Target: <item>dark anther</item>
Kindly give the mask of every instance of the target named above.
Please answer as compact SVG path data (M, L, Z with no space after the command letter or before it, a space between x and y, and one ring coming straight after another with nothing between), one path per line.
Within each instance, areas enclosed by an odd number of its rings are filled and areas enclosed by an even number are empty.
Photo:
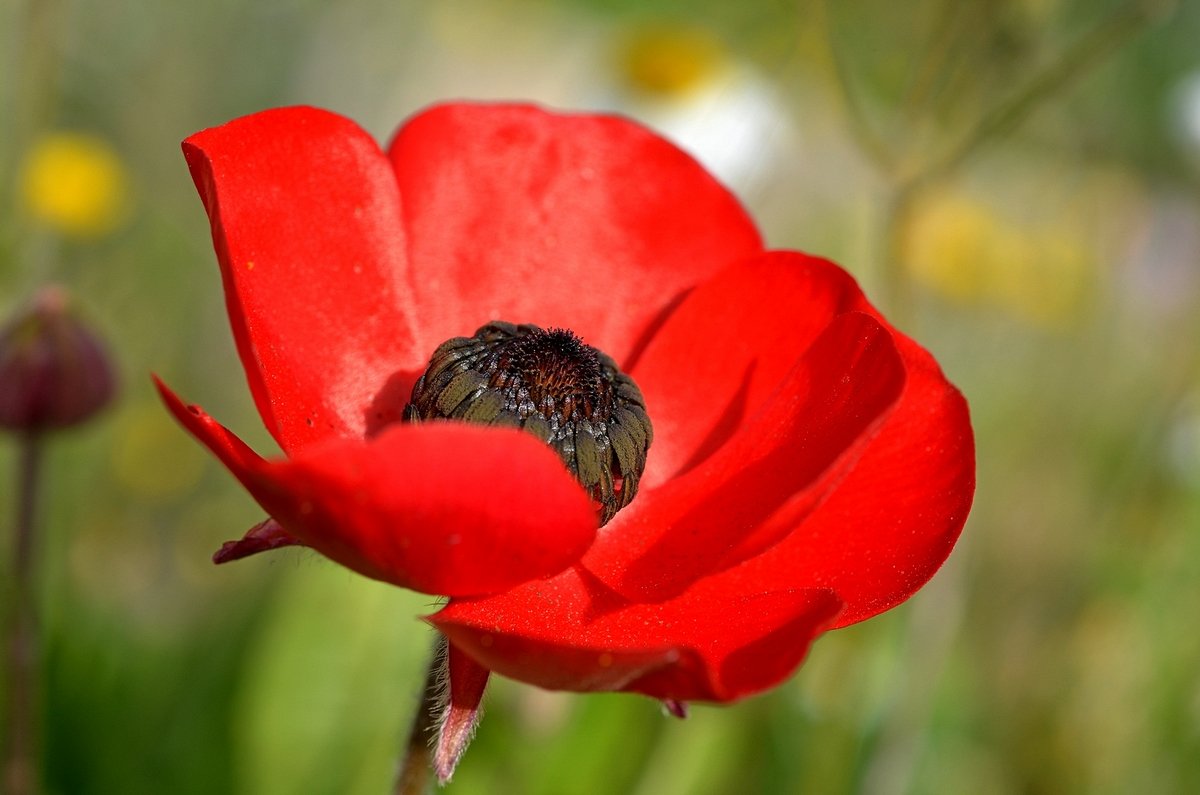
M639 388L608 356L584 343L572 331L494 321L480 328L473 337L450 339L436 349L425 372L415 384L403 417L410 422L447 419L522 428L551 446L592 497L603 525L635 497L653 432Z

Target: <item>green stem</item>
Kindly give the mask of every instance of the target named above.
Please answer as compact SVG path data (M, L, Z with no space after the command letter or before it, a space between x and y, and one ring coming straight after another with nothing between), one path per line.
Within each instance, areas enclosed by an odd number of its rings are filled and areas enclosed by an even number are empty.
M1174 4L1168 0L1132 0L1117 8L1103 21L1076 42L1047 67L1036 74L1018 90L986 112L960 140L924 166L911 182L930 182L952 172L985 144L1018 126L1030 113L1070 82L1134 36L1147 24L1170 10Z
M901 105L901 110L912 119L919 118L928 110L945 79L950 65L961 35L970 24L977 10L975 6L955 0L943 0L941 10L937 17L929 42L923 48L923 55L918 66L910 76Z
M432 789L432 756L431 735L435 728L443 700L442 693L444 686L443 671L447 650L445 636L438 633L422 692L422 698L416 710L405 749L404 756L399 768L392 795L424 795Z
M822 29L822 39L826 47L826 55L830 63L845 116L851 132L861 149L881 172L890 173L895 169L896 157L886 140L876 132L856 89L848 66L837 44L828 0L822 0L813 7Z
M17 473L17 518L13 542L12 583L13 598L8 618L5 727L4 786L6 795L32 795L38 791L38 762L35 700L37 687L36 669L39 651L35 599L34 518L39 481L41 450L41 437L35 431L21 436Z
M917 315L914 304L915 297L911 282L904 268L904 235L921 186L915 182L897 186L889 198L882 236L882 250L883 262L881 291L887 314L897 327L911 334L916 332L914 325Z
M1134 36L1146 25L1171 10L1175 4L1170 0L1131 0L1116 9L1105 19L1066 50L1050 65L1036 74L1018 90L991 108L953 145L920 166L914 174L896 176L884 227L882 277L886 306L899 327L912 331L910 325L915 316L911 286L903 269L903 236L909 215L919 196L960 167L986 144L1019 125L1033 111L1070 82Z

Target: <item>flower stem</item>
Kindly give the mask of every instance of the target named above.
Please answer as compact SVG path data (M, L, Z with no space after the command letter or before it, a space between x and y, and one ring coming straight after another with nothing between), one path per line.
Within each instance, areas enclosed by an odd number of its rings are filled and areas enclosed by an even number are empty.
M952 146L924 166L913 181L932 181L953 171L987 143L1018 126L1028 116L1069 83L1086 72L1137 34L1147 25L1172 13L1175 6L1174 0L1129 0L1118 7L1013 93L991 108Z
M892 173L896 167L896 156L887 140L875 130L853 81L843 53L837 43L829 0L823 0L813 6L813 12L822 28L822 41L825 47L825 53L849 129L861 150L881 173Z
M915 325L917 318L914 290L904 266L904 236L917 195L918 186L902 184L896 187L889 198L882 236L883 263L882 276L882 294L886 310L895 326L911 334L916 333Z
M17 471L17 516L14 537L11 579L13 596L8 617L5 726L4 785L6 795L31 795L38 791L38 773L35 718L36 668L38 648L34 586L34 517L40 471L41 437L35 430L21 435Z
M443 668L447 652L446 637L438 633L422 692L422 697L415 714L402 761L396 777L393 795L423 795L430 791L432 779L432 757L431 734L435 728L444 687Z

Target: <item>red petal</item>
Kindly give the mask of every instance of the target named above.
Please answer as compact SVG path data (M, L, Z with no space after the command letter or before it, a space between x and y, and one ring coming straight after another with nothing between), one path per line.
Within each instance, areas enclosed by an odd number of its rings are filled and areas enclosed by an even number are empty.
M836 624L842 626L868 618L903 602L932 576L948 556L962 528L971 505L975 483L974 443L965 399L946 380L930 355L909 339L897 334L895 340L908 368L905 389L897 405L853 469L826 500L798 524L788 505L773 518L771 523L793 528L785 541L745 565L746 580L767 588L789 583L833 589L848 605Z
M555 115L531 106L446 105L425 111L400 130L390 149L402 193L415 295L422 309L421 324L435 344L448 337L471 334L480 324L495 319L568 327L621 362L628 360L666 308L682 293L733 260L762 251L759 234L737 201L687 154L638 125L618 117Z
M716 453L698 467L643 496L607 527L583 561L588 569L625 596L653 602L679 594L698 578L734 565L782 538L790 528L766 524L775 509L798 496L814 506L852 466L902 389L904 373L890 334L871 316L853 311L834 318L782 381L771 399ZM809 585L804 580L793 580L779 589Z
M687 718L689 714L688 703L684 701L680 701L673 699L666 699L662 702L664 711L671 716L682 720Z
M406 239L401 220L400 197L389 162L371 137L346 118L311 108L287 108L255 114L194 135L183 142L184 153L212 223L214 244L221 266L232 328L256 403L269 430L285 450L291 453L328 436L361 436L377 423L373 414L402 409L412 377L388 384L397 371L419 369L432 349L417 348L412 298L404 278ZM379 394L399 396L397 405L372 405Z
M158 385L166 404L183 425L218 456L260 504L290 535L335 561L369 577L427 593L454 595L492 593L532 579L554 575L579 558L594 538L596 521L588 496L580 489L552 450L525 432L452 423L392 426L374 440L333 439L304 450L291 459L264 460L198 408L186 406L162 384Z
M448 702L439 722L433 763L439 782L444 785L450 780L456 767L472 738L481 715L480 705L491 672L452 645L447 646L446 672L448 679Z
M804 657L811 642L837 614L841 603L829 592L817 590L748 591L740 580L714 576L675 600L654 604L630 604L578 570L570 570L551 580L531 583L509 592L482 600L454 601L430 619L455 644L494 672L546 688L582 691L626 690L672 701L730 701L773 686L790 674Z
M239 540L226 542L213 556L213 563L221 564L244 558L258 553L288 546L301 545L302 542L288 534L274 519L269 518L252 528Z
M830 262L794 252L772 252L730 266L691 292L655 335L632 373L645 396L656 436L641 485L650 489L694 467L714 452L772 396L794 364L837 315L861 306L861 291L847 272Z
M652 484L704 461L758 411L797 349L805 349L835 314L852 310L872 314L889 330L906 370L904 391L868 446L841 460L813 486L797 494L731 548L729 560L755 552L787 536L786 540L761 560L746 563L755 569L746 581L777 589L800 586L832 588L848 603L839 625L861 620L902 602L933 575L952 549L970 508L974 487L974 448L966 404L924 349L886 324L840 267L794 252L773 252L755 261L734 266L693 292L656 335L635 371L657 431L645 482ZM635 523L655 497L651 488L607 526L587 561L598 560L603 552L621 557L615 536L626 522ZM662 558L662 571L678 565ZM639 546L626 554L636 558Z

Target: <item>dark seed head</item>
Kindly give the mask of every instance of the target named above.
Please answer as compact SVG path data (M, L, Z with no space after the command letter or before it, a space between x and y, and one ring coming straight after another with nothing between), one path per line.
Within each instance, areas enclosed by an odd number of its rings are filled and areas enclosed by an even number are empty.
M653 434L640 389L607 355L589 346L571 331L493 321L479 329L472 338L454 338L439 346L414 388L404 416L407 422L447 419L523 428L551 446L592 497L603 525L635 497Z

